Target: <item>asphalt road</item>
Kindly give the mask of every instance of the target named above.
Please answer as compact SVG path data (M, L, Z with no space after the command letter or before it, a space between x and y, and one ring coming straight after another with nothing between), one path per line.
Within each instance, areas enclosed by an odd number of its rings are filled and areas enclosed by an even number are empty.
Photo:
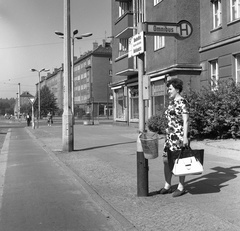
M5 169L6 169L4 182L3 193L1 200L0 211L1 218L0 223L0 230L5 231L35 231L39 230L48 231L66 231L70 230L93 231L110 230L108 231L121 230L115 220L112 220L107 213L100 208L90 197L87 192L72 176L67 168L63 168L60 164L41 148L37 143L33 142L29 136L21 125L14 125L10 123L0 125L1 129L11 126L11 136L9 136L9 145L8 156Z

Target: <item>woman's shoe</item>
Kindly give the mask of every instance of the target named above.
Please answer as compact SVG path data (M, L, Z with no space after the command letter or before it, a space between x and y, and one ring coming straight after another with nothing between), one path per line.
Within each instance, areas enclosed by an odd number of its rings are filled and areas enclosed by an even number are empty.
M161 195L165 194L169 194L173 192L172 188L170 187L169 189L165 189L165 188L160 189L159 194L163 194Z
M172 195L174 197L178 197L184 195L186 192L184 189L181 191L178 189L176 189Z

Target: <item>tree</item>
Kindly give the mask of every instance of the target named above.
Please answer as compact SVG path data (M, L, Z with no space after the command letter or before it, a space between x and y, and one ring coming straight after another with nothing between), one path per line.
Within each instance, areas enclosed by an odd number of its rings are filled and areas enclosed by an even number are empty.
M50 90L47 86L43 86L41 90L40 91L40 102L41 112L41 116L46 116L49 111L51 111L53 114L58 110L57 103L55 96ZM38 110L38 94L34 105L34 110Z
M25 114L30 113L31 115L32 112L32 108L30 102L28 104L24 103L26 104L22 104L20 109L20 113L27 113Z
M14 108L16 101L14 98L6 99L4 99L0 98L0 114L4 115L6 113L10 114L14 114Z

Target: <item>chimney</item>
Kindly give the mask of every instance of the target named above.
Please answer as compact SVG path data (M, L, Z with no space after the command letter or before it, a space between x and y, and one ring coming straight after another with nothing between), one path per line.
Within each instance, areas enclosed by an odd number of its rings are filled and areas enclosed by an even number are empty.
M98 47L98 43L97 42L93 42L93 50L97 49Z
M106 41L107 40L103 39L103 45L104 49L106 46Z

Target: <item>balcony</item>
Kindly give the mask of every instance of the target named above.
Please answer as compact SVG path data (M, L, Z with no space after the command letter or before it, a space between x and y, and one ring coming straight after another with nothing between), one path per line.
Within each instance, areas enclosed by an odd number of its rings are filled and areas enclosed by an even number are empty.
M116 38L129 38L133 36L133 13L129 11L127 12L119 18L117 20L115 23L115 27L114 29L115 33L114 33Z
M134 58L128 58L128 54L125 54L115 59L115 65L114 63L115 69L115 74L118 75L125 76L129 76L137 74L137 70L135 69L134 68Z

